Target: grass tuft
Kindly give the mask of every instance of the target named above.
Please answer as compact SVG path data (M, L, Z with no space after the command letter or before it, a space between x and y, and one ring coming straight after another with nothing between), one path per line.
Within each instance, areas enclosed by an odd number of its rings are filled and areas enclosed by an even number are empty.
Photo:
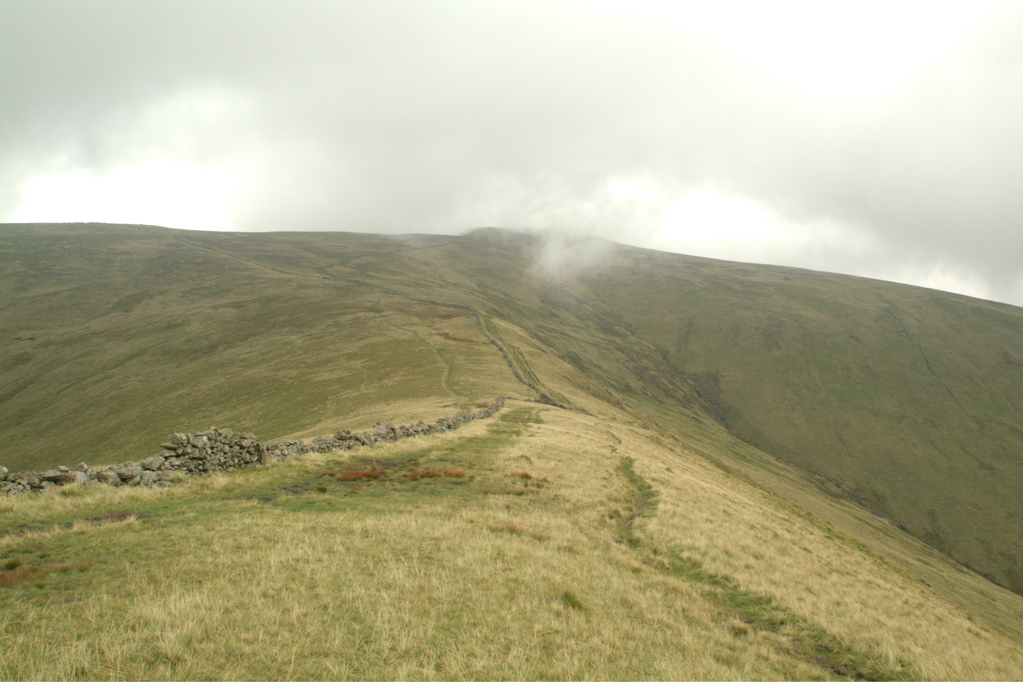
M520 496L532 493L538 493L539 489L529 488L509 488L502 491L495 490L488 488L484 488L479 490L480 493L486 495L507 495Z
M572 609L581 611L585 608L582 602L572 590L563 590L559 596L562 603Z
M38 581L49 573L49 570L38 566L20 565L12 569L0 573L0 587L11 587L23 583L28 583Z

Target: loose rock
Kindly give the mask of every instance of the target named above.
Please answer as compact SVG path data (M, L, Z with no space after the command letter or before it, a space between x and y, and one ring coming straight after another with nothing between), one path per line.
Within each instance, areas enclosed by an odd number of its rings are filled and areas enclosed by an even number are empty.
M160 469L164 465L165 461L164 457L161 455L155 455L143 460L140 463L141 468L151 471L155 471Z

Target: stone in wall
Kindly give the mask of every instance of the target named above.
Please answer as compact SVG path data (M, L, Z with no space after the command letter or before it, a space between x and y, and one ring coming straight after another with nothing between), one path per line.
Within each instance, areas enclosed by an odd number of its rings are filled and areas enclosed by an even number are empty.
M197 433L173 433L161 446L161 451L138 462L127 462L115 466L95 469L83 462L74 469L62 466L42 472L12 472L0 465L0 494L10 495L46 490L74 483L96 483L117 486L169 486L174 475L199 475L215 471L230 471L288 460L310 452L327 452L345 450L453 430L471 421L490 417L504 406L504 398L498 397L490 406L473 413L460 413L450 417L442 417L432 424L421 422L408 426L378 424L368 431L353 434L350 430L338 431L333 436L313 438L309 444L293 440L262 443L251 433L215 428Z

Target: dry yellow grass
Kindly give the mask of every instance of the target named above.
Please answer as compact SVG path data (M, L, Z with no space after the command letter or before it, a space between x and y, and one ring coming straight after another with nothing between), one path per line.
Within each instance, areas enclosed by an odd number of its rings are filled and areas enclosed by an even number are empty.
M718 586L664 569L659 560L677 551L752 594L767 595L798 619L832 635L850 650L866 652L928 679L1013 678L1023 669L1018 645L971 622L961 611L762 492L642 429L540 405L512 402L500 415L453 432L352 453L319 455L258 471L212 476L169 490L82 488L0 502L0 523L43 524L52 519L81 520L0 538L0 556L48 554L39 562L88 562L90 570L57 574L46 586L0 589L0 677L7 679L280 679L780 679L834 678L782 632L745 623L738 610L723 608ZM439 470L464 466L471 477L409 479L391 474L355 492L298 490L293 485L360 455ZM637 488L621 468L627 459L657 493L656 511L637 517ZM84 521L102 510L137 510L139 515L116 521ZM535 489L528 495L478 494L481 487Z
M1023 653L1018 644L988 630L917 580L913 580L851 543L836 541L834 535L757 490L693 457L666 451L655 437L623 432L623 447L640 450L649 442L645 457L637 457L637 469L660 491L660 506L645 531L652 543L674 547L701 562L709 572L731 578L744 588L772 597L782 605L847 642L882 653L891 663L911 662L925 679L1016 679L1023 670Z

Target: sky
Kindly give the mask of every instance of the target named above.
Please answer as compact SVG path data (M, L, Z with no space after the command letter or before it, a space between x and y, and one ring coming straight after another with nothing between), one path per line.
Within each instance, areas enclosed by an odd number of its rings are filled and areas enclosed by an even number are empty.
M263 0L1 0L0 10L0 222L120 222L206 230L314 230L457 234L490 225L570 236L592 235L634 245L737 261L788 265L910 283L1023 306L1023 2L985 0L912 2L556 0L267 1Z

